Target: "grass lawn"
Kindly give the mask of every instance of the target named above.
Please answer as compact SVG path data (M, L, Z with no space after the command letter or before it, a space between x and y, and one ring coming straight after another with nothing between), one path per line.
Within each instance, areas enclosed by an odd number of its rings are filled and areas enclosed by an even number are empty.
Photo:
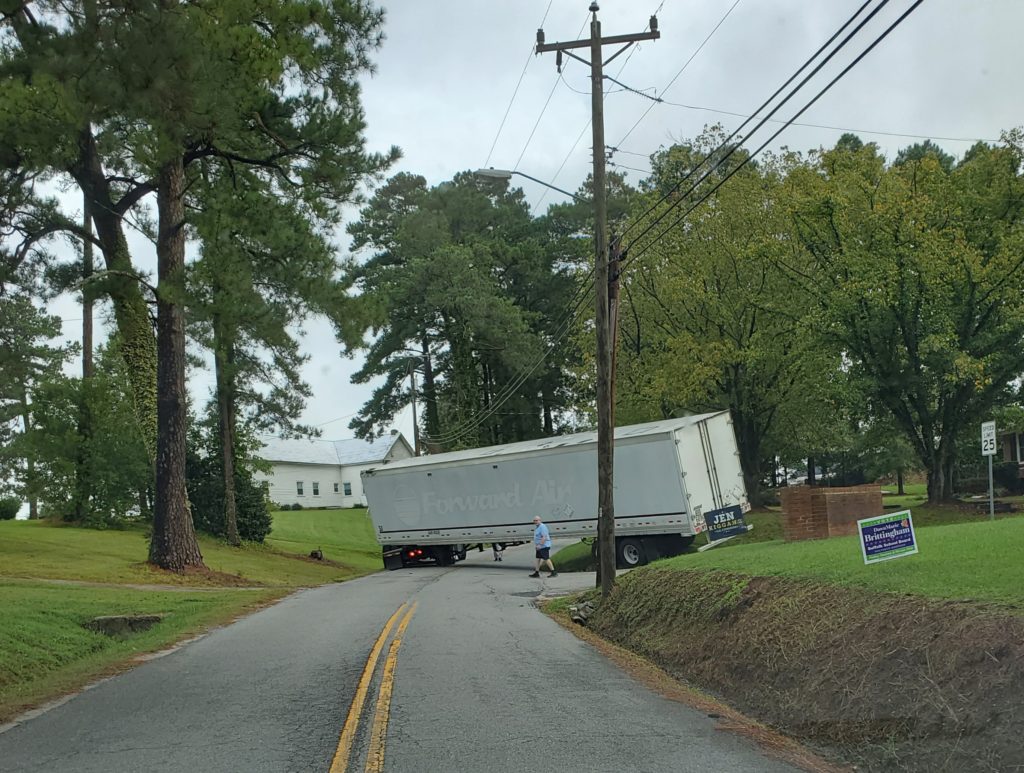
M254 606L282 596L294 588L343 580L381 569L380 551L365 510L275 512L274 530L266 544L232 548L221 541L203 536L198 541L209 572L178 575L147 566L148 541L143 528L99 531L40 521L0 521L0 723L31 705L71 690L130 661L134 655L167 646L183 637L231 619ZM149 631L117 639L83 629L81 624L95 616L160 612L167 617ZM330 564L307 559L312 549L321 548ZM248 590L236 586L260 586Z
M779 541L735 546L729 550L718 548L699 554L689 554L659 562L658 566L685 569L722 569L752 575L779 575L818 579L834 584L865 587L878 591L916 594L937 598L981 600L1007 603L1024 609L1024 569L1020 560L1024 554L1024 517L1003 518L993 522L975 517L975 523L959 523L917 529L919 554L868 566L864 565L857 537L849 537L791 543ZM915 526L920 525L915 512Z
M268 544L233 548L218 540L201 535L199 542L205 563L212 571L231 576L219 578L202 575L180 575L156 570L146 564L148 541L142 528L99 531L37 521L0 521L0 577L41 578L124 584L220 585L229 584L247 584L280 587L306 586L341 580L380 568L379 551L373 563L369 559L365 538L361 534L354 550L341 547L347 532L358 533L366 511L332 511L307 511L275 514L275 531L281 524L285 535L302 534L302 523L321 524L328 518L335 518L340 525L335 534L336 542L323 544L326 557L342 565L321 564L304 558L316 544L268 540ZM307 530L317 533L317 529L310 525Z
M281 551L306 555L314 549L321 549L327 559L341 562L362 572L376 571L382 569L381 548L374 536L373 527L366 508L352 509L287 511L273 512L273 530L266 540L270 545Z
M125 589L31 584L31 581L0 580L0 723L10 719L28 706L77 688L140 653L160 649L183 637L229 620L258 604L283 595L283 590L238 590L159 592ZM165 618L148 631L120 639L85 629L81 625L97 615L164 613Z

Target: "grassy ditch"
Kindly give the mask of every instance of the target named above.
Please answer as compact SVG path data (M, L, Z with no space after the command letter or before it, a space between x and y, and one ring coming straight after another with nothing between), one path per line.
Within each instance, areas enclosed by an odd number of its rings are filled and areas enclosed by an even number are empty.
M611 598L601 603L588 625L594 632L655 662L678 679L718 696L741 711L788 734L827 749L841 759L868 770L1015 770L1024 765L1024 654L1024 618L992 605L891 594L787 576L759 577L723 570L686 570L665 561L623 576Z
M867 770L1024 770L1024 658L1024 581L1019 559L1024 554L1024 517L925 527L918 530L919 554L865 567L856 537L792 543L775 540L665 559L620 577L612 597L601 604L589 624L594 633L649 659L687 683L710 692L749 715L799 739L831 749L837 757Z
M229 620L287 593L281 589L204 591L194 590L156 592L114 587L102 588L67 585L33 585L23 581L0 581L0 725L27 707L78 688L101 675L114 672L140 653L158 650L188 636ZM118 614L162 614L165 618L149 630L121 638L87 630L82 624L97 616Z

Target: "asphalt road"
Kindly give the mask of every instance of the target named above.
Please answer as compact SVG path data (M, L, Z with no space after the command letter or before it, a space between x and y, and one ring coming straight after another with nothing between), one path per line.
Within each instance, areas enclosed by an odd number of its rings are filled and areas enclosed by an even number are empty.
M793 769L766 756L746 738L715 729L715 721L642 686L533 607L537 594L592 585L592 574L530 579L531 550L525 546L509 549L499 564L485 551L452 568L420 567L378 574L347 583L309 590L88 690L68 702L0 734L0 771L321 771L342 770L447 771L549 770L554 771L780 771ZM351 735L350 753L337 755L343 728ZM362 712L349 716L354 697L366 697ZM380 637L376 669L366 663Z

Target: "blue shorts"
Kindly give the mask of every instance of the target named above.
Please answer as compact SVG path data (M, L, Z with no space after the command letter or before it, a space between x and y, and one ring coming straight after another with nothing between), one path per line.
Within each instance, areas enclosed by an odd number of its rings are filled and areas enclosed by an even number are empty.
M536 549L535 556L537 559L546 560L550 559L550 547L545 547Z

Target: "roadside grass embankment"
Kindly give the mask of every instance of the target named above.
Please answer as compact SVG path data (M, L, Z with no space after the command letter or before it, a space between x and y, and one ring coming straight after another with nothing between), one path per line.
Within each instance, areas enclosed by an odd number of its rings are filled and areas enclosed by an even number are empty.
M946 506L930 506L923 504L923 495L908 495L906 503L899 505L898 509L911 509L916 529L927 529L931 527L959 524L981 524L989 522L987 513L958 507ZM717 546L706 554L717 554L747 545L771 542L783 543L782 513L777 509L765 508L745 514L745 521L755 527L746 534L732 539ZM592 571L594 567L590 552L590 544L581 542L562 548L552 557L558 571ZM1023 517L1022 513L996 514L996 521L1000 523ZM697 553L697 548L706 544L706 537L698 536L686 555ZM890 498L886 497L885 503L890 505Z
M280 511L274 513L273 529L266 541L269 545L283 552L308 556L311 551L318 549L323 551L325 559L341 563L362 573L377 571L382 568L381 547L374 537L373 526L366 508L355 508L342 510L322 510Z
M793 543L778 541L733 546L663 560L620 577L612 597L600 602L588 625L595 633L650 660L684 682L712 694L754 718L865 770L1024 770L1024 618L1024 518L1010 517L991 522L973 517L974 522L918 528L919 554L865 567L856 537Z
M287 594L285 589L148 591L113 586L104 588L69 585L31 585L24 581L0 581L0 726L26 709L77 689L91 681L129 666L140 654L155 651L233 619ZM126 637L111 636L84 628L83 623L98 616L160 614L164 619L148 630Z
M992 602L1009 606L1024 616L1024 571L1020 562L1024 553L1024 518L1018 517L919 528L916 515L915 522L919 553L908 557L872 565L864 565L857 536L788 543L780 541L743 545L727 550L718 548L694 555L685 555L665 560L657 565L678 570L707 569L737 572L753 576L783 576L817 580L835 585L861 587L880 592L913 594L934 598Z
M248 544L236 549L216 539L200 535L200 548L209 571L177 574L157 570L146 563L148 540L142 527L100 531L41 521L0 521L0 725L29 707L74 690L96 678L130 665L140 654L162 649L276 600L298 588L340 581L372 572L380 567L379 551L365 509L274 513L274 531L265 545ZM82 627L95 616L157 614L164 617L148 631L114 638ZM313 548L322 548L326 560L321 562L307 557Z

